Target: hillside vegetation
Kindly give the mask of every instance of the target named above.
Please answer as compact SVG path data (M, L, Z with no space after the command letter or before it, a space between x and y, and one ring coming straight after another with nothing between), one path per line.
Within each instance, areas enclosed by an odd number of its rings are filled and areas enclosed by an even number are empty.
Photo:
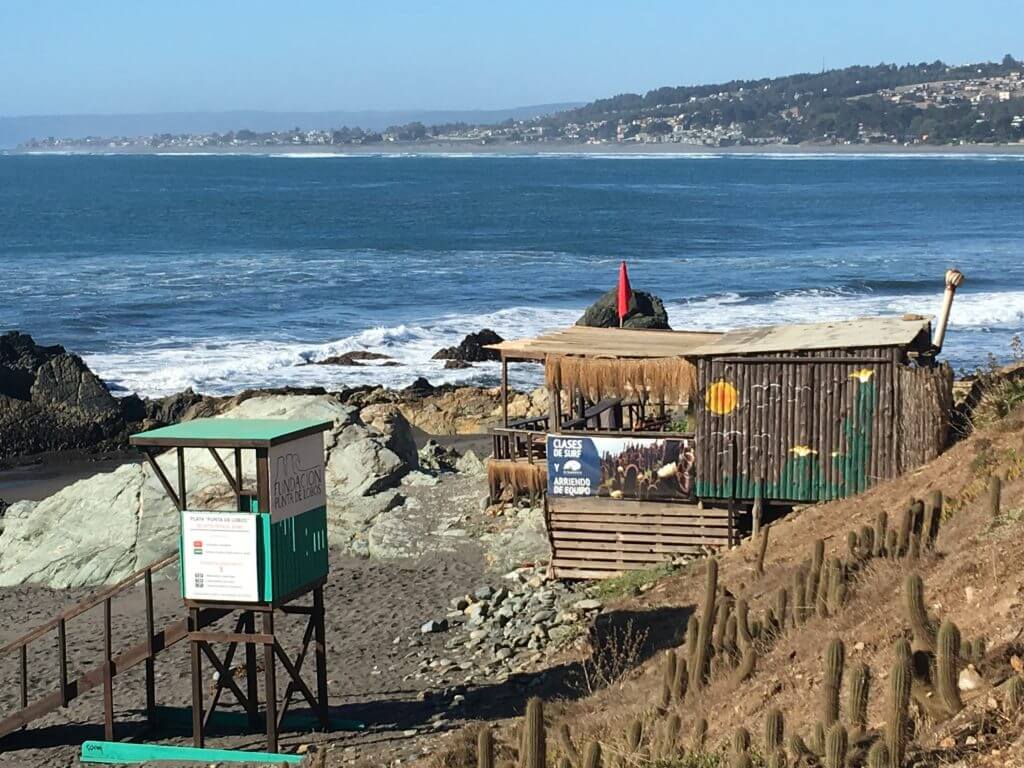
M448 737L425 765L448 768L497 765L650 768L714 766L1019 766L1024 765L1024 505L1024 412L1019 408L983 427L929 465L853 499L807 507L771 524L760 570L761 539L656 580L647 590L606 606L604 630L592 631L588 658L576 660L590 685L530 703L525 717Z

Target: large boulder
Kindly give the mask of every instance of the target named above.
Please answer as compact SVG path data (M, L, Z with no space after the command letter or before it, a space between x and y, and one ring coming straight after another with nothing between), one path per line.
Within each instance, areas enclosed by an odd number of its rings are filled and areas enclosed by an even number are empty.
M485 345L501 343L504 339L491 329L484 329L476 333L470 333L456 346L443 348L433 355L433 359L444 360L454 360L472 363L473 362L500 361L500 353L495 350L485 349Z
M32 582L52 587L82 587L114 582L178 549L178 514L148 464L130 464L80 481L39 502L25 501L14 503L6 510L0 532L0 587ZM325 434L328 521L335 544L346 545L403 500L397 489L402 478L414 465L411 428L399 412L378 418L376 425L364 423L357 409L327 395L266 395L250 397L233 407L221 418L297 418L330 421L333 427ZM186 451L189 507L231 509L233 494L208 451ZM177 472L176 454L171 450L156 459L165 475L173 479ZM247 487L255 485L254 452L244 451L243 473ZM222 457L231 465L228 451Z
M629 309L622 326L630 329L670 329L668 318L663 302L658 297L646 292L633 290L629 304ZM581 326L600 327L619 327L618 308L618 289L612 289L603 295L585 311L576 324Z
M123 445L127 432L127 425L121 407L100 379L91 372L80 357L67 352L62 346L38 346L30 336L13 331L0 335L0 461L22 455L72 449L108 448Z

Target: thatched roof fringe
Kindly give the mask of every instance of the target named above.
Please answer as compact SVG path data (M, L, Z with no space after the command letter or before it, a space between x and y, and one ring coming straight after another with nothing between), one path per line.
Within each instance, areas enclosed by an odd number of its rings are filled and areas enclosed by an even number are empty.
M696 367L682 358L603 359L599 358L556 355L548 355L545 362L546 383L549 390L560 390L571 394L580 393L592 402L605 397L633 398L645 402L680 404L687 401L696 387Z

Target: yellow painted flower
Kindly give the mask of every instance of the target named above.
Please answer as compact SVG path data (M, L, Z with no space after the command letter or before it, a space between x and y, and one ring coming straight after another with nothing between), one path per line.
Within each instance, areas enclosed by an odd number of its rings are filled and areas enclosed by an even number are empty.
M705 400L707 408L716 415L724 415L732 412L738 406L738 393L734 385L727 381L721 380L714 383L708 388Z
M818 453L819 452L805 445L797 445L790 448L790 452L799 457L804 457Z
M849 374L849 378L855 378L861 383L867 383L874 374L874 370L865 368L853 372Z

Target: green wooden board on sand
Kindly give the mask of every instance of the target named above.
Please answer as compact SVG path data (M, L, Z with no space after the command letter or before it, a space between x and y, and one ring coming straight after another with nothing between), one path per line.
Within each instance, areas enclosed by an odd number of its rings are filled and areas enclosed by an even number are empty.
M82 744L81 761L85 763L126 764L161 761L216 763L255 763L296 765L304 761L302 756L240 750L229 750L99 741L87 741Z

